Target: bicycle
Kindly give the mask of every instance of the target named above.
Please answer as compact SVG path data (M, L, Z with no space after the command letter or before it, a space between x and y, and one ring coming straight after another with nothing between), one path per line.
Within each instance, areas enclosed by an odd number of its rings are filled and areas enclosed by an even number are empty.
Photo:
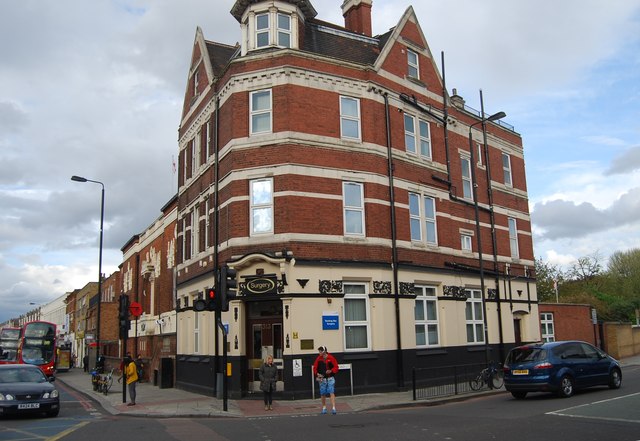
M489 365L480 372L476 377L472 378L469 382L470 387L474 391L480 390L485 384L491 389L500 389L504 383L504 375L500 365L492 361Z
M114 368L109 373L105 375L99 375L96 381L98 386L93 389L101 392L105 395L107 395L113 383L113 378Z
M100 372L96 369L94 369L90 372L91 376L91 383L94 391L99 391L100 385L101 387L100 382L101 377Z

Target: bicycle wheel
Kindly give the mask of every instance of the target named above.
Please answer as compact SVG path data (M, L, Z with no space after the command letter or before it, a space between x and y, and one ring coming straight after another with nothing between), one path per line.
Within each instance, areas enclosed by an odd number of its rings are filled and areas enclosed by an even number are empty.
M481 389L484 383L482 374L479 374L474 378L469 381L470 388L474 391L477 391Z
M491 379L492 385L494 389L501 389L504 383L504 374L502 370L496 370L491 377Z
M113 384L113 376L111 375L109 375L106 380L105 383L105 387L106 389L105 394L108 393Z

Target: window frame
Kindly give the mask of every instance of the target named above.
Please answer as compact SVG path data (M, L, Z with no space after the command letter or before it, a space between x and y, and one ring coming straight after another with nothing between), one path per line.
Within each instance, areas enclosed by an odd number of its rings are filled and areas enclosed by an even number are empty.
M410 154L412 154L428 160L432 160L432 149L430 133L430 123L427 121L414 115L404 112L404 118L405 150ZM412 128L409 128L407 123L410 119ZM408 139L411 139L412 147L409 144Z
M509 154L502 152L502 159L503 177L504 185L509 187L513 187L513 177L511 163L511 158Z
M204 244L205 250L209 248L211 239L210 236L210 200L208 196L205 201L205 205L204 207L205 211L204 240Z
M292 19L291 15L282 13L283 12L276 12L276 26L277 46L287 48L292 48L292 41L293 37L292 30ZM285 29L280 27L280 18L283 17L288 20L289 29ZM281 44L281 34L287 34L289 41L288 45Z
M473 252L473 244L472 235L465 233L461 233L461 250L465 252Z
M344 304L344 315L343 319L344 323L344 330L343 335L345 352L352 352L367 351L371 350L371 322L370 306L368 290L368 284L363 282L343 282ZM347 313L348 303L350 300L357 301L365 301L365 312L366 316L364 320L348 320ZM350 340L347 335L348 331L351 327L365 328L366 336L366 347L361 346L355 347L350 347ZM347 292L347 286L362 287L362 292Z
M275 222L274 213L275 213L274 206L274 181L272 177L268 177L264 178L260 178L249 180L249 218L250 236L261 236L275 233L274 232L274 226ZM269 210L271 222L269 230L264 230L256 231L256 228L254 220L254 211L259 210L265 210L265 208ZM270 193L269 202L261 203L255 203L254 198L254 184L257 184L261 182L269 182L270 186Z
M259 49L271 46L271 14L268 12L264 12L262 13L257 13L255 16L254 34L255 42L255 49ZM259 22L261 17L267 17L267 26L264 28L259 28ZM261 34L266 34L267 38L266 44L260 44L259 39Z
M409 192L409 206L410 228L410 236L412 242L422 242L422 233L421 200L421 194L413 192ZM414 231L420 237L414 238ZM414 208L417 206L418 211L416 215ZM417 231L415 227L417 221Z
M467 343L472 345L485 343L483 309L483 301L480 289L470 288L465 288L465 294L467 298L465 305L465 326L467 341ZM470 341L469 326L473 331L473 335Z
M342 195L343 209L343 231L345 236L350 236L365 237L366 235L364 189L364 184L359 182L347 181L343 181L342 189L343 193ZM348 205L347 196L347 192L346 190L348 186L357 186L359 189L361 206ZM360 232L353 232L348 230L349 223L347 213L360 213Z
M471 159L467 156L460 156L461 164L461 173L463 192L463 198L473 201L473 183L471 169Z
M414 314L416 337L416 348L428 348L441 346L440 335L440 329L438 315L437 287L430 285L414 284L414 291L416 295L414 309ZM421 325L424 329L423 333L425 337L425 344L419 344L418 339L418 334L417 329ZM431 343L429 337L429 328L435 326L436 343ZM423 318L420 320L417 316L419 302L422 304ZM433 304L432 310L435 314L435 318L429 318L429 304Z
M191 211L191 235L190 239L191 247L191 255L192 257L196 256L199 252L199 207L196 205Z
M413 192L409 192L409 201L410 233L411 241L424 243L428 245L437 246L438 244L437 217L437 211L435 199L433 196ZM416 197L418 201L418 208L419 212L415 214L415 201ZM415 230L416 221L418 221L420 226L419 231ZM429 211L433 211L433 217L427 215ZM419 238L414 238L415 232L419 233ZM431 210L428 210L427 203L431 205Z
M340 125L340 134L342 139L358 141L362 141L361 113L360 100L357 98L342 95L339 97ZM343 105L345 101L355 102L356 108L356 116L350 115L344 113L344 105ZM347 122L356 122L357 136L353 136L345 134L344 125Z
M206 154L207 162L209 157L211 157L213 153L211 149L212 149L211 134L211 121L207 121L206 126Z
M540 312L541 338L543 342L551 342L555 341L555 327L553 313L549 312Z
M425 236L425 242L429 245L438 245L437 222L437 212L435 198L431 196L427 195L423 195L422 201L424 206L424 216ZM427 205L427 201L429 201L431 205L433 215L431 218L428 214ZM433 233L433 238L432 241L429 237L429 226L432 225Z
M191 172L189 176L189 178L193 178L196 174L197 166L197 156L196 158L197 151L196 142L197 136L196 136L190 140L190 147L189 147L191 158Z
M261 89L259 90L251 91L249 94L249 136L272 133L273 129L273 98L272 89ZM267 93L268 94L269 100L268 108L262 109L254 109L254 96ZM268 115L269 119L269 129L258 131L254 128L254 117L259 117L264 115Z
M411 49L407 48L407 76L416 79L420 79L419 56L417 52ZM411 59L412 55L415 59L415 63ZM412 74L412 71L414 71L415 75Z
M519 258L519 250L518 237L517 222L516 218L508 217L509 242L510 248L510 254L512 258Z
M483 158L484 154L483 143L479 142L476 142L477 146L477 165L480 167L484 167Z

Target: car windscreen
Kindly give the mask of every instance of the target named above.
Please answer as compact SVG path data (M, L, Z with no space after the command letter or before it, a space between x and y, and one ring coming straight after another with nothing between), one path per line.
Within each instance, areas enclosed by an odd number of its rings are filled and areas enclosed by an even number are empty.
M38 368L30 369L20 369L17 368L13 369L4 369L0 370L0 383L11 383L30 382L34 382L38 383L47 382L47 380L43 373Z
M533 362L545 359L547 356L546 350L538 347L522 347L513 349L509 354L507 360L507 364L512 363Z

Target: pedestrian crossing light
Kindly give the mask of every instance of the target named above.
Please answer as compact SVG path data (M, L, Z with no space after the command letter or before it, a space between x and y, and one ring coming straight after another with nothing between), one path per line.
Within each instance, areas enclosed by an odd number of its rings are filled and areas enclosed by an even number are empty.
M125 294L121 294L119 297L119 308L118 312L119 330L119 335L120 339L125 339L127 338L130 327L129 313L130 301L129 297Z
M236 270L225 265L221 268L220 277L220 311L229 311L229 302L235 299L237 295L237 282L236 278L237 274Z
M220 309L219 304L219 299L220 301L218 294L215 289L216 288L208 288L206 291L206 302L207 310L212 311L216 311Z
M196 299L193 306L195 311L201 312L206 310L211 311L215 311L219 310L220 303L220 298L217 294L216 290L214 287L205 289L204 294L204 298Z

